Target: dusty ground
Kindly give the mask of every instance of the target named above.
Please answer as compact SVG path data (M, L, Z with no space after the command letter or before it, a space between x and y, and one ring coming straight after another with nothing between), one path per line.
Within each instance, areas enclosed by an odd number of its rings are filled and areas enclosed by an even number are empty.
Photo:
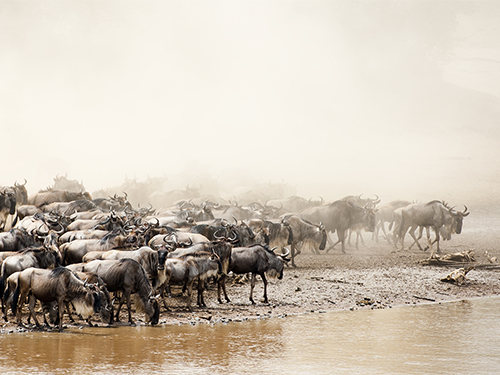
M469 272L464 286L439 281L457 267L424 266L419 263L429 257L430 253L415 249L397 252L383 238L377 243L371 239L371 232L364 235L366 244L357 250L352 246L348 247L347 254L342 254L340 248L336 248L327 253L318 254L304 253L296 257L297 268L286 267L283 280L270 280L268 287L269 304L262 304L263 286L259 276L254 292L255 306L249 302L250 284L229 283L227 288L231 303L218 304L216 286L210 285L205 297L207 308L195 307L193 312L186 310L186 297L180 294L180 287L173 287L174 297L165 301L172 311L161 310L160 324L212 324L287 316L296 314L342 310L389 308L393 306L438 302L500 294L500 268L495 268L486 257L485 252L500 259L500 233L496 228L500 228L500 219L490 212L483 212L483 216L466 218L462 235L454 235L451 241L442 242L442 253L452 253L473 249L475 254L477 267ZM2 322L1 332L6 333L20 331L15 324ZM144 314L134 314L137 324L144 324ZM196 301L196 295L192 295L194 307ZM128 321L123 311L123 322ZM86 325L80 321L75 325ZM93 322L103 325L94 318ZM480 265L490 265L486 269Z

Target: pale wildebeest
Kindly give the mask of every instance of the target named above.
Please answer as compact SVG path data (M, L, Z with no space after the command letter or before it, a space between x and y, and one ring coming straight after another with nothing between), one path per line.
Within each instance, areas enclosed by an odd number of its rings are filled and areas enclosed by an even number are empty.
M13 312L17 315L18 324L22 327L22 309L27 297L29 298L29 307L30 315L34 320L37 327L40 327L34 310L37 299L44 303L57 302L59 314L59 331L63 330L63 314L67 303L72 303L77 313L85 319L91 316L94 312L98 312L100 308L100 299L97 286L91 284L87 284L81 280L71 271L63 267L58 267L52 270L33 268L29 268L24 270L19 273L18 284L13 299L13 306L16 306Z
M381 201L377 195L375 199L367 198L362 198L362 194L358 196L350 195L340 199L343 201L349 202L360 207L364 208L368 210L372 210L376 213L378 210L376 207L379 202ZM362 236L362 232L365 228L365 223L358 223L351 226L348 231L348 244L351 245L351 237L353 232L356 233L356 242L355 246L357 250L359 247L359 241L360 239L363 246L366 245Z
M388 203L379 206L375 214L376 218L376 226L373 235L374 239L378 244L379 235L379 231L382 230L383 235L389 243L392 243L386 231L385 223L392 223L394 219L394 213L396 209L404 207L412 203L410 201L400 200L395 200Z
M206 243L210 242L208 238L200 234L180 231L178 231L165 235L161 234L153 236L148 243L148 247L155 248L165 245L169 245L175 247L188 247L194 244L201 243Z
M321 223L318 225L305 220L297 215L291 214L283 215L283 220L289 223L289 225L293 234L291 244L291 266L296 267L294 260L296 256L300 254L302 247L306 246L313 249L314 252L318 253L318 249L323 251L326 247L327 235L325 228Z
M68 231L63 234L59 237L59 242L60 244L80 239L101 239L110 232L106 230L102 230L94 229L96 230L89 229L85 229L87 230Z
M75 201L81 199L91 200L91 195L87 192L72 192L64 190L55 190L49 189L35 194L28 197L28 205L34 205L40 207L51 203L58 202L66 202Z
M170 293L170 283L185 283L187 291L187 308L192 311L191 302L192 289L194 281L198 280L198 293L197 304L201 307L206 306L203 297L203 292L206 280L212 277L219 276L222 272L222 265L218 256L212 252L197 251L196 253L184 255L174 258L170 258L166 257L163 267L163 271L165 275L164 279L164 283L160 288L162 294L166 285Z
M270 200L266 202L266 206L270 206L279 207L279 209L285 213L297 213L307 208L323 205L324 201L321 196L319 201L313 201L312 198L308 200L304 198L297 196L291 196L283 199L276 199Z
M116 321L119 322L119 316L122 305L126 302L128 310L128 320L131 325L135 324L132 318L131 305L131 295L134 294L136 310L144 310L146 317L146 321L154 325L158 324L160 311L157 297L153 295L153 291L145 270L138 262L132 259L121 259L119 260L95 260L82 265L81 272L91 272L99 276L104 281L109 292L122 292L122 294L115 317Z
M62 259L63 265L82 262L83 256L90 251L105 251L113 249L124 248L135 246L134 239L127 236L121 235L122 231L120 230L115 230L100 239L90 239L76 240L61 244L59 249L62 255Z
M268 303L266 274L272 277L277 277L280 281L283 277L284 264L290 260L286 258L289 254L289 250L283 254L277 255L266 246L256 245L250 247L237 247L232 249L231 260L229 270L235 274L244 274L251 273L251 285L249 301L254 305L253 294L253 290L255 286L256 276L260 275L264 284L264 303ZM225 284L226 275L222 275L218 284L218 302L222 303L220 292L222 288L226 302L230 302L226 291Z
M436 236L435 240L438 254L440 252L439 243L441 227L448 227L448 233L454 233L461 234L463 218L469 215L467 208L462 212L455 211L442 202L437 200L426 203L416 204L411 204L403 208L402 213L402 219L399 231L399 237L401 241L401 247L404 251L404 238L407 231L408 231L420 250L423 250L415 235L415 230L419 227L432 227ZM432 243L429 244L432 250Z
M313 207L305 210L300 213L300 217L314 223L322 223L328 233L337 231L338 241L331 246L327 251L338 243L342 243L342 252L345 253L345 242L347 230L357 224L362 224L364 229L372 232L375 228L375 213L373 209L364 208L349 202L339 200L330 204L321 206Z

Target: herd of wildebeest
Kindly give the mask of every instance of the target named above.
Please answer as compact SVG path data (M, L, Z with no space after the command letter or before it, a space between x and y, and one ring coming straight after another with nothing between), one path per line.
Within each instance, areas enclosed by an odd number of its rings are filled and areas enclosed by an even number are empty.
M356 247L363 231L370 231L377 242L379 233L396 248L405 249L405 235L409 232L412 242L422 249L419 240L427 230L428 246L438 252L440 239L449 239L452 234L461 232L463 218L468 215L467 208L461 212L438 200L420 204L399 200L383 204L378 197L348 196L332 202L302 198L294 195L287 197L264 195L261 190L253 196L247 190L243 203L211 195L193 194L193 189L183 189L184 196L170 192L154 192L155 205L133 208L126 191L111 193L104 197L94 198L76 181L57 176L53 186L29 196L25 182L0 188L0 292L4 320L14 319L23 327L23 308L28 304L28 324L33 320L37 327L41 326L37 316L41 310L45 326L55 325L63 330L63 317L66 312L72 321L75 313L90 324L94 314L107 325L119 320L122 304L127 303L129 324L134 324L131 307L132 301L136 311L145 313L145 321L153 325L159 322L160 310L169 311L168 300L171 284L182 285L187 297L187 308L191 309L191 297L193 286L197 287L197 305L204 307L203 291L210 280L216 282L219 303L230 302L225 286L228 275L250 275L250 303L258 274L262 278L264 286L264 302L268 303L266 275L282 279L284 266L295 267L295 259L304 248L314 252L328 251L338 244L345 253L347 237L356 236ZM41 309L35 310L39 300Z

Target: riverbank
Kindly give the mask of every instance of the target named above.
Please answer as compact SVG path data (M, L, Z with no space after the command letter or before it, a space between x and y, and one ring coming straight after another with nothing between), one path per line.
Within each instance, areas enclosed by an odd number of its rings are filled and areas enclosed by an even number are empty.
M397 251L383 239L379 243L365 238L365 245L348 247L345 255L338 248L322 254L302 253L296 258L297 268L285 267L283 280L271 279L268 284L268 304L262 303L263 283L258 275L254 293L255 306L249 302L250 281L240 283L229 277L227 284L227 289L231 303L217 303L217 286L211 283L205 293L206 308L196 308L196 291L192 295L193 311L186 310L187 296L181 294L181 286L172 286L173 297L164 299L168 310L161 306L160 325L185 324L213 324L260 319L274 318L307 313L340 310L381 309L396 306L448 301L488 296L500 295L500 271L488 259L484 253L500 258L500 252L496 249L497 239L494 235L484 236L479 229L472 227L469 231L442 244L443 253L453 253L466 250L473 250L477 265L491 265L490 269L481 267L474 268L467 275L466 282L462 285L440 281L458 267L449 267L422 265L422 261L429 258L430 254L417 249ZM2 333L23 332L17 327L11 315L10 322L2 322L0 329ZM133 313L137 325L145 325L143 313ZM87 326L85 321L70 323L65 316L65 326ZM125 306L121 314L121 324L128 325ZM100 326L105 326L95 316L91 322Z

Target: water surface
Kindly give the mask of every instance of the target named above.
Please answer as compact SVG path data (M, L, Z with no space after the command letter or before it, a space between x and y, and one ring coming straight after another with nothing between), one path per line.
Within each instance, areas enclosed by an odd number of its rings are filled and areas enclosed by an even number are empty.
M123 373L220 374L411 374L421 373L436 374L487 374L500 373L500 298L494 297L440 304L433 304L378 310L369 310L312 314L276 319L214 325L141 327L93 328L73 329L62 332L42 332L4 335L0 336L0 371L5 374L55 374L74 373L119 374Z

